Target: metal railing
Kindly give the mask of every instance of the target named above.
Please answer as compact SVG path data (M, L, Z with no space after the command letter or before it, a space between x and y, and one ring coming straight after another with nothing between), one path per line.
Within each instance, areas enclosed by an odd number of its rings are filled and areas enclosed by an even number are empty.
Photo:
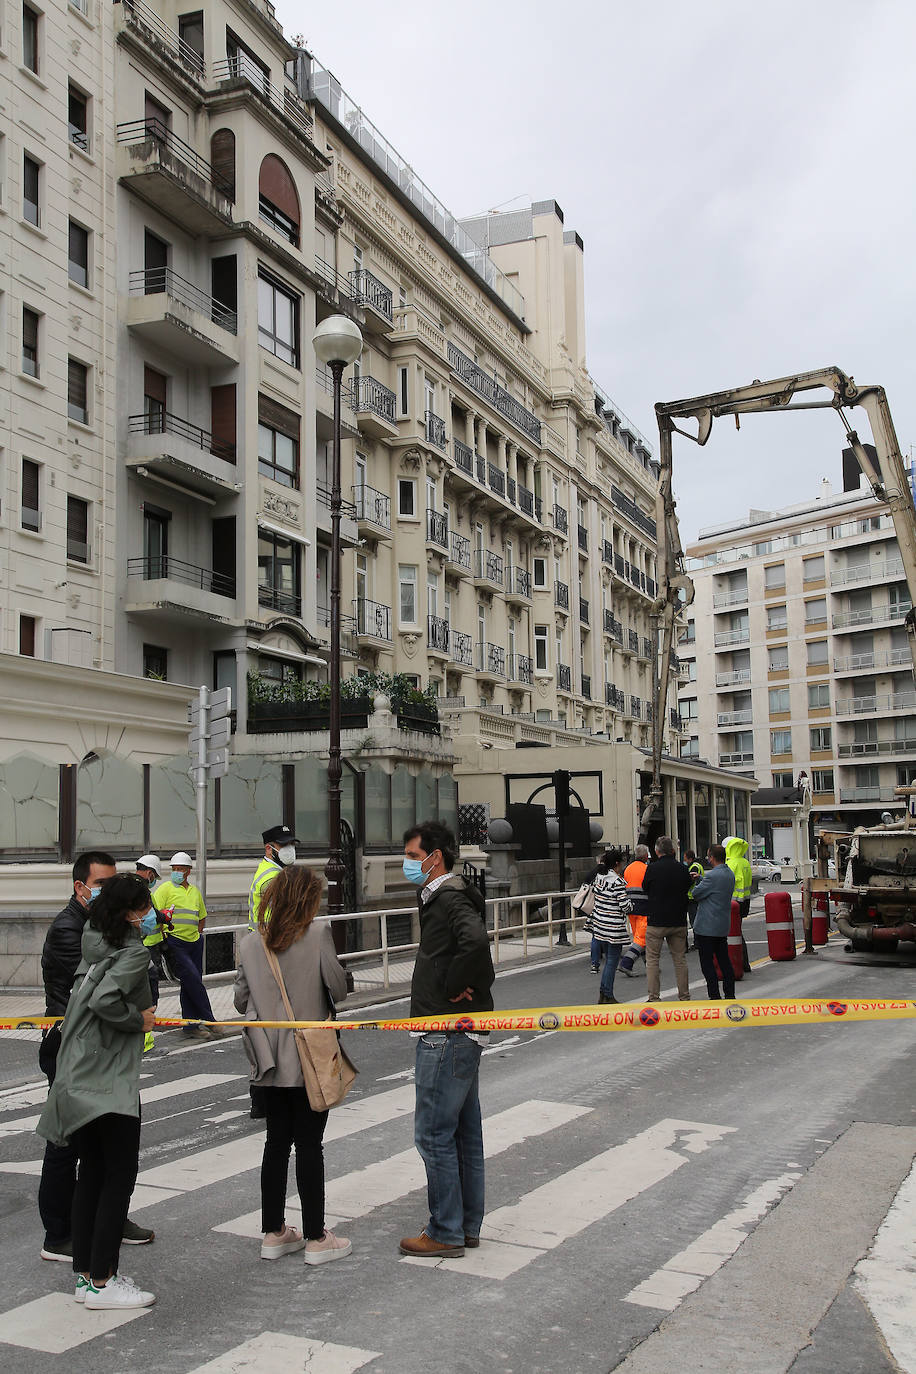
M333 488L319 478L316 482L316 495L318 504L328 509L332 509L333 495ZM356 509L354 504L345 500L341 500L341 514L343 518L356 520Z
M425 435L428 442L443 450L447 448L446 424L442 418L427 410L425 414Z
M580 550L588 551L588 531L586 526L582 524L577 524L577 531L578 546Z
M199 80L204 76L205 65L203 56L176 33L151 9L141 0L122 0L122 10L126 19L129 24L147 29L172 55L177 58L190 74ZM87 8L81 3L78 7L84 14Z
M613 506L624 514L640 529L654 540L657 538L657 529L656 522L641 511L634 500L629 497L618 487L612 484L611 493L611 498Z
M354 297L358 303L369 305L390 322L393 320L392 291L387 287L366 268L358 268L348 274Z
M612 543L606 539L602 541L601 550L601 557L603 562L611 566L614 564L614 552Z
M129 294L136 296L163 294L210 319L215 324L236 336L238 321L237 312L222 304L168 267L158 267L134 271L129 274Z
M258 599L259 605L293 615L297 618L301 617L302 603L300 594L283 590L274 586L259 584L258 591Z
M639 637L638 632L632 629L628 629L626 633L627 639L626 647L633 653L638 655L639 649Z
M569 610L569 589L568 585L560 581L555 581L554 587L555 599L555 605L565 610Z
M390 530L390 498L385 494L367 485L352 486L353 503L357 520L365 521L385 530Z
M750 628L717 632L714 637L714 643L715 647L721 647L730 645L750 643Z
M523 568L517 566L506 568L506 593L530 599L531 593L531 581L529 572Z
M916 737L899 739L860 741L839 744L837 753L840 758L848 758L865 757L877 755L893 755L900 754L912 757L916 754Z
M433 543L447 551L449 547L449 535L447 515L428 507L426 512L427 520L427 527L426 534L427 542Z
M449 561L462 568L470 570L471 564L471 544L468 538L452 531L450 535L449 554Z
M586 598L579 597L579 618L581 623L587 626L590 622L590 603Z
M319 365L315 371L316 381L319 387L329 395L333 395L334 385L332 375L329 368ZM351 410L355 409L354 396L350 385L342 382L341 389L341 396L342 404L348 406Z
M214 172L210 163L179 137L158 117L142 119L117 124L117 142L122 145L136 146L148 142L155 142L172 157L210 186L228 201L234 199L234 188L221 174Z
M280 88L271 83L268 74L255 62L242 51L211 64L212 78L219 83L230 81L244 81L267 104L279 115L294 125L303 136L311 139L313 131L313 122L297 95L287 87Z
M453 661L463 666L473 667L473 641L470 634L458 631L451 631L451 655Z
M488 463L487 468L487 479L489 488L504 497L506 493L506 485L505 474L497 467L492 463Z
M506 652L503 647L487 642L477 642L476 665L477 671L487 673L494 676L505 677L506 673Z
M449 652L450 629L449 624L445 619L432 615L427 615L427 640L429 648L447 653Z
M723 767L739 765L753 764L754 760L753 752L730 752L730 753L719 753L719 765Z
M908 648L899 648L884 652L871 652L848 656L834 659L834 671L840 673L885 667L906 666L911 662L911 656Z
M392 425L396 424L396 394L371 376L361 375L355 381L353 410L357 413L372 412Z
M357 634L388 642L391 642L391 607L363 598L356 598L353 602Z
M448 361L453 370L465 384L489 400L496 410L525 433L538 445L541 440L541 422L507 391L478 366L476 362L449 342L448 347Z
M454 461L457 468L470 476L474 476L474 457L473 450L467 445L454 437L453 444Z
M568 532L568 514L566 509L555 503L553 510L553 524L555 529L565 534Z
M581 693L584 698L591 700L591 675L581 674Z
M640 718L642 710L642 701L636 696L634 695L630 697L630 714L635 718Z
M832 570L830 574L830 586L840 586L858 582L875 580L886 581L905 578L905 571L902 561L896 560L891 562L879 563L870 561L844 569Z
M153 412L132 415L128 417L128 433L145 435L168 434L181 438L193 446L231 463L236 462L236 446L214 438L212 433L168 411L151 411Z
M841 803L877 802L882 800L883 793L880 786L868 786L849 789L840 789L839 798Z
M170 580L222 596L234 598L236 594L236 582L234 577L230 577L167 555L155 557L134 557L127 560L127 577L139 576L146 580Z
M832 628L837 629L858 627L876 624L890 620L903 619L909 612L911 607L909 602L894 602L886 605L837 614L832 617Z
M625 705L625 695L622 690L611 684L605 684L605 704L615 709L623 710Z
M525 487L519 484L517 490L518 506L522 513L535 518L536 500L532 491ZM540 512L538 511L536 517L539 521L540 517Z
M508 675L510 680L522 683L526 685L531 685L533 680L533 663L531 658L525 655L513 654L508 657Z
M744 669L721 673L717 673L715 680L717 687L727 687L737 685L746 684L751 682L751 673L750 669Z
M748 601L749 597L747 586L740 590L732 590L714 595L713 600L713 606L717 609L725 607L729 607L742 604Z
M477 548L474 552L474 577L479 580L483 580L491 582L502 588L504 579L504 565L501 557L488 550Z
M864 714L872 714L880 712L916 708L916 690L897 693L855 696L837 702L837 715Z
M558 690L567 691L571 691L571 668L569 665L557 664L557 682Z
M745 724L751 724L753 720L752 709L745 709L731 712L722 712L717 714L717 726L733 726Z

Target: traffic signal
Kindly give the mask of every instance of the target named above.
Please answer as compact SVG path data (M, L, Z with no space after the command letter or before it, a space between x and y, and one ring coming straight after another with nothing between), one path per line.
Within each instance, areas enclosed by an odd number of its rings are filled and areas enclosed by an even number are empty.
M571 773L567 770L555 770L552 776L552 780L555 792L555 807L557 816L567 816L570 811L570 795Z

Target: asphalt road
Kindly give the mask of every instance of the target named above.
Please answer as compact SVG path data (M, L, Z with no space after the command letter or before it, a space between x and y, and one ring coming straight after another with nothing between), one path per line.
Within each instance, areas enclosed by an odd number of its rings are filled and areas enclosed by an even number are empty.
M872 1374L916 1369L916 1330L911 1271L916 1192L909 1176L916 1147L912 1021L800 1027L493 1036L481 1068L489 1209L480 1250L440 1265L400 1259L396 1243L426 1221L422 1167L412 1147L412 1043L400 1033L362 1032L348 1037L362 1074L346 1105L331 1114L326 1147L329 1216L354 1245L350 1259L309 1269L297 1254L267 1265L258 1255L258 1170L262 1129L247 1114L247 1070L239 1038L188 1048L166 1033L145 1063L141 1174L131 1215L157 1230L155 1244L122 1251L122 1267L160 1300L143 1314L86 1313L74 1304L68 1267L41 1261L36 1196L40 1146L30 1121L40 1109L40 1088L0 1095L0 1344L4 1373L285 1374L429 1374L534 1374L742 1369L743 1374ZM738 989L747 996L914 996L914 962L887 969L849 960L835 943L815 958L758 968ZM498 1008L570 1005L597 1000L597 980L579 956L498 979ZM645 979L618 982L618 996L644 997ZM874 1256L854 1274L879 1234Z

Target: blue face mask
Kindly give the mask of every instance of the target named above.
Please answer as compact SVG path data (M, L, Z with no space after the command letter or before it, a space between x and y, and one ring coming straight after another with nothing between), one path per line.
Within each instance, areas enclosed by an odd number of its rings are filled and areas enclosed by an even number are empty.
M142 936L145 937L155 933L157 926L157 917L155 911L151 911L140 920L139 928Z
M174 885L183 885L185 879L185 875L183 872L176 870L172 870L171 875L171 880Z
M406 857L403 862L402 869L405 878L410 882L419 887L425 883L427 875L423 870L423 861Z
M102 888L98 886L89 888L89 903L93 902L101 892Z

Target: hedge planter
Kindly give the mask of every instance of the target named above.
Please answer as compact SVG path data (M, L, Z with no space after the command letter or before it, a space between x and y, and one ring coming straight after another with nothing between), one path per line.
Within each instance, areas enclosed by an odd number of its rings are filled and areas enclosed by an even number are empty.
M322 732L329 730L330 712L329 703L313 701L265 701L255 700L248 703L248 729L250 733L279 733ZM369 715L373 712L373 701L368 697L341 699L340 717L342 730L367 728Z

